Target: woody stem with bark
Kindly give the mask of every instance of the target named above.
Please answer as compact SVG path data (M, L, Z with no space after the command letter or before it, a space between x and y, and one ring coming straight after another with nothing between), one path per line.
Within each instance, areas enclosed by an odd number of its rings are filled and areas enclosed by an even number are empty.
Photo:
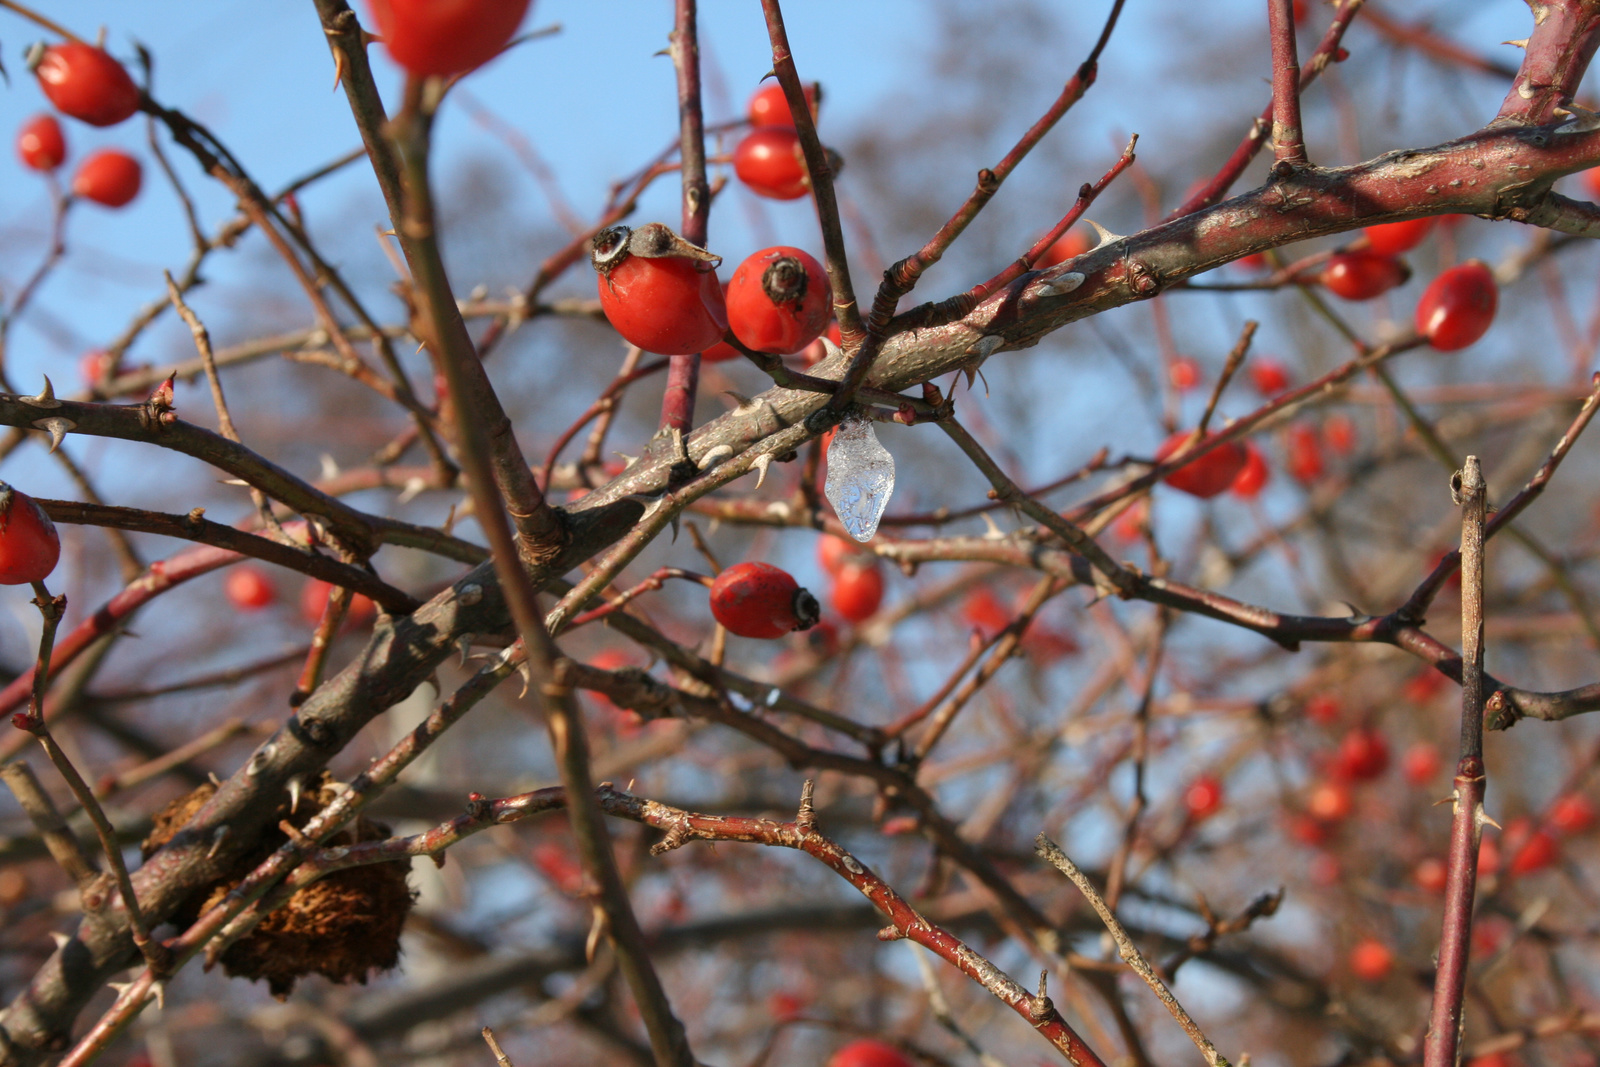
M1461 544L1462 622L1460 757L1454 783L1454 807L1437 974L1424 1053L1424 1067L1453 1067L1457 1060L1471 931L1478 850L1485 817L1483 806L1486 787L1483 747L1484 688L1483 683L1483 551L1486 510L1486 486L1477 456L1468 456L1462 469L1452 481L1452 489L1463 509Z
M1271 41L1273 98L1272 103L1272 137L1276 159L1280 163L1296 166L1307 165L1300 108L1300 75L1292 0L1268 0L1269 30Z
M527 570L507 518L507 503L496 490L497 458L491 449L486 418L466 417L456 419L457 443L478 521L490 545L493 561L511 615L525 646L532 685L546 718L563 786L577 799L569 808L569 820L582 864L628 983L648 1031L658 1067L694 1067L681 1022L673 1014L662 984L650 961L643 935L617 868L609 833L593 796L588 743L571 687L556 682L551 667L560 654L544 625L536 599L538 591ZM458 333L443 326L449 319L461 322L439 251L428 177L430 103L437 104L438 83L413 79L407 84L407 108L390 124L401 159L404 215L397 227L411 245L419 329L432 345L453 397L469 397L466 387L475 375L488 389L478 357L463 329ZM530 472L518 453L514 461L537 495Z
M697 26L697 0L675 0L675 26L670 38L670 49L676 72L680 119L680 146L682 193L682 237L696 246L705 247L711 194L707 183ZM692 428L701 358L699 353L671 355L659 427L665 431L676 430L686 433Z

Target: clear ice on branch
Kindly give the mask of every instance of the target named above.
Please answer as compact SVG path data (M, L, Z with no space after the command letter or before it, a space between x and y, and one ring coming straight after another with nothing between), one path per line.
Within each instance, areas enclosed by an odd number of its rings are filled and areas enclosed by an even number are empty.
M824 488L825 494L846 529L857 541L866 542L873 536L894 489L895 481L895 464L892 456L878 440L872 421L853 417L837 427L827 451L827 472Z

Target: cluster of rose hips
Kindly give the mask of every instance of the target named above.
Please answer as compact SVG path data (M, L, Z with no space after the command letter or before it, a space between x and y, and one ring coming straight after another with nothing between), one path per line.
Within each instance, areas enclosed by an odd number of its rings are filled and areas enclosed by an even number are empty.
M684 240L664 224L651 223L636 229L618 225L603 230L592 240L591 261L597 272L600 304L609 322L628 343L664 356L707 352L713 361L738 355L738 350L722 342L728 330L748 349L774 355L796 354L821 337L829 322L832 292L820 262L800 249L780 245L754 253L738 266L724 291L714 272L720 258Z
M1456 351L1472 345L1486 333L1496 316L1498 292L1492 272L1482 261L1471 260L1446 270L1431 282L1418 302L1414 315L1415 329L1437 351ZM1438 220L1428 217L1367 226L1358 242L1336 252L1325 263L1317 279L1327 290L1348 301L1368 301L1407 282L1412 272L1400 257L1421 244Z
M109 127L123 122L139 110L139 91L122 65L101 48L73 40L62 44L36 46L29 54L29 63L45 95L59 112L96 127ZM88 155L79 165L70 184L72 195L114 208L125 206L137 196L142 182L142 168L137 159L117 149L102 149ZM68 154L65 135L55 116L41 114L28 121L19 131L16 148L24 164L34 170L51 174L65 162Z
M752 96L747 107L747 116L752 128L740 141L733 152L733 163L736 176L744 185L759 196L781 200L792 200L808 195L811 185L793 115L780 85L773 83L763 87ZM812 85L803 91L814 120L820 99L820 86Z

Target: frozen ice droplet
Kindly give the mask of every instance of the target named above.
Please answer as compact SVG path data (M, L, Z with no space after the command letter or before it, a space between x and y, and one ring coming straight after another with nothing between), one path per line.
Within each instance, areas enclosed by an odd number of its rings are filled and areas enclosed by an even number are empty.
M857 418L845 421L838 426L828 449L825 493L844 526L857 541L866 542L874 535L894 488L895 466L892 456L878 440L871 421Z

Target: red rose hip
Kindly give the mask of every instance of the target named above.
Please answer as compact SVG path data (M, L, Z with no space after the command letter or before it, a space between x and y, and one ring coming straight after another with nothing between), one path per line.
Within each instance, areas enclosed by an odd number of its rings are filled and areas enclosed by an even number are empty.
M526 15L531 0L368 0L368 6L388 53L400 67L415 75L449 75L471 70L494 58L509 42Z
M142 184L142 167L136 159L118 150L104 149L85 157L72 178L72 194L112 208L124 207L136 197Z
M1482 261L1472 260L1442 272L1428 287L1417 305L1415 320L1416 329L1438 351L1455 351L1471 345L1486 333L1493 321L1497 307L1497 288L1492 272Z
M139 107L139 90L121 64L102 49L84 43L68 42L43 47L29 54L29 62L46 97L61 112L94 126L105 127L120 123L133 115Z
M52 521L32 497L0 481L0 585L19 585L41 581L53 571L60 557L60 539Z
M1214 448L1203 456L1168 474L1165 478L1166 483L1179 490L1203 499L1216 496L1228 489L1248 464L1248 454L1244 446L1236 441L1230 441ZM1155 457L1157 463L1163 462L1184 447L1193 435L1188 431L1179 431L1167 439L1158 450Z
M226 597L233 606L242 612L254 612L267 607L277 598L274 584L262 569L245 563L233 568L226 577L224 590Z
M869 1039L858 1039L839 1048L827 1061L826 1067L915 1067L914 1062L898 1049L885 1043Z
M747 118L753 127L769 126L794 127L795 121L782 87L778 82L772 81L758 89L751 97L747 105ZM819 84L804 85L804 94L814 121L817 114L821 92Z
M833 577L829 597L831 605L842 617L853 623L862 622L875 614L882 602L885 584L883 576L875 562L845 562Z
M810 191L810 183L804 163L798 133L790 126L763 126L753 130L736 146L733 157L735 172L739 180L759 196L782 200L798 199Z
M777 246L756 253L744 260L734 273L726 293L728 326L742 343L755 350L771 354L796 353L823 334L831 316L831 290L824 268L816 259L798 248Z
M58 121L51 115L39 115L23 126L19 132L17 142L17 151L24 164L31 169L39 171L53 171L64 162L67 152L64 135Z
M1321 282L1329 291L1346 300L1361 301L1371 299L1404 283L1410 276L1409 267L1394 257L1367 251L1336 253L1329 259L1322 272Z
M778 638L789 632L808 629L819 621L819 609L816 599L784 570L763 562L743 562L727 568L713 581L710 591L710 607L714 618L730 632L739 636L762 639Z
M1380 255L1395 256L1411 250L1423 241L1435 223L1434 216L1417 219L1369 226L1364 229L1369 250Z
M711 266L719 258L685 240L661 223L651 223L637 229L617 225L598 232L592 241L591 260L597 272L600 303L607 318L627 342L660 355L682 355L707 351L721 341L727 325L721 287Z

